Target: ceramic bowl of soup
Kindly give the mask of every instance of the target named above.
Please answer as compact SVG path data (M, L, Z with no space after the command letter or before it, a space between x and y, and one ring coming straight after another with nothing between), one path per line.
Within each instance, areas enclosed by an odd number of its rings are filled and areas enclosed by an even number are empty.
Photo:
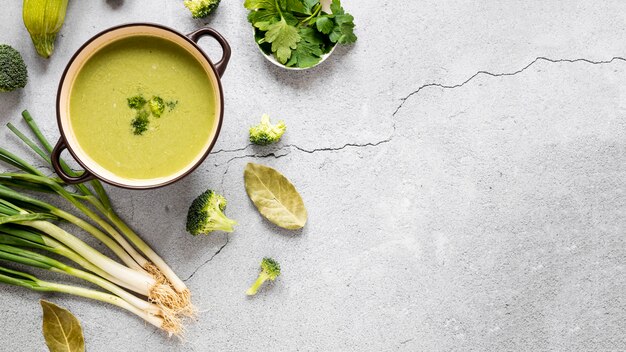
M81 183L95 178L116 186L133 189L145 189L165 186L181 179L198 167L209 154L218 137L223 119L223 92L220 80L230 59L231 50L226 40L214 29L205 27L186 35L167 27L155 24L138 23L113 27L98 34L85 43L70 60L61 78L57 98L57 118L61 136L52 153L52 163L61 180L71 184ZM213 37L222 46L223 54L219 61L213 62L196 43L203 36ZM85 171L80 173L65 172L60 161L63 150L68 151Z

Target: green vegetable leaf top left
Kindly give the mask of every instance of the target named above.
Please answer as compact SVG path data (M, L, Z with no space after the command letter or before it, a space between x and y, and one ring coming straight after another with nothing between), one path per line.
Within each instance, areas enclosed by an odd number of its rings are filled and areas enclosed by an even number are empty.
M43 333L45 340L50 352L85 352L85 347L84 338L81 326L79 321L70 311L45 300L40 301L43 311Z
M55 39L64 22L68 3L68 0L24 0L23 5L23 20L26 28L30 34L32 40L38 54L45 58L49 58L53 52Z
M27 68L19 52L10 46L8 45L0 44L0 92L6 92L15 90L26 86L28 77L27 72Z

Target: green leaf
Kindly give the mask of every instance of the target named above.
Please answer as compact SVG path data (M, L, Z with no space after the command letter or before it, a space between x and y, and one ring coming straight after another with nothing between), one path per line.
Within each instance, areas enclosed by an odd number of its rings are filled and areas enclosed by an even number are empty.
M67 310L47 301L42 300L40 301L43 311L43 334L50 352L85 352L84 339L80 323L74 315Z
M335 26L329 36L330 40L334 43L347 44L355 42L357 39L356 35L352 32L355 26L353 22L354 19L352 15L346 14L339 15L334 15Z
M251 11L248 16L248 21L258 28L257 24L261 22L273 23L279 21L281 17L279 13L274 11L268 10L260 10L256 11Z
M302 43L302 41L292 53L290 60L286 64L286 66L291 67L307 68L314 66L319 63L321 59L322 51L318 45L314 45L309 43Z
M307 218L307 212L302 199L292 183L278 171L270 167L253 163L248 163L244 171L244 178L246 191L252 201L262 215L277 226L288 229L297 229L301 228L306 224Z
M266 42L272 43L272 52L274 52L278 61L284 64L288 61L291 56L291 51L297 47L297 43L300 41L300 37L296 28L290 25L283 19L282 20L267 26L267 31L265 37Z
M276 4L274 0L245 0L244 3L244 7L249 10L268 9L274 9L276 8Z
M256 27L262 31L266 31L268 30L270 26L273 22L265 21L261 22L259 22L255 23L255 27Z
M27 221L46 220L55 218L51 214L35 213L30 213L28 214L21 214L6 216L0 216L0 224L17 223ZM5 211L2 212L5 213Z
M258 28L256 23L261 22L265 22L272 23L280 20L281 18L280 14L276 6L275 1L271 0L246 0L244 5L250 12L248 15L248 21Z
M303 3L306 9L307 13L308 14L312 14L314 6L315 7L318 3L319 5L319 0L304 0Z
M349 26L350 28L354 28L354 18L352 15L348 14L342 14L340 15L334 15L335 21L337 25L342 26Z
M321 34L312 28L308 27L301 27L299 32L301 39L296 49L292 53L291 59L287 62L286 66L305 68L313 66L319 62L323 53L322 46L324 42L323 38L321 38Z
M327 16L323 15L319 17L318 17L316 21L316 26L318 30L319 31L325 34L329 34L332 32L335 25L332 19Z
M331 11L333 15L340 15L345 13L345 12L341 5L341 1L339 0L333 0L330 6Z
M314 29L310 27L301 27L299 31L300 37L301 35L301 40L309 43L321 45L325 43L324 36L320 33Z
M307 14L311 13L307 11L307 8L304 3L300 0L283 0L285 1L285 5L284 10L294 12L302 14Z
M297 27L295 26L297 26L299 22L298 18L291 13L287 12L286 12L281 15L283 15L283 19L291 26Z

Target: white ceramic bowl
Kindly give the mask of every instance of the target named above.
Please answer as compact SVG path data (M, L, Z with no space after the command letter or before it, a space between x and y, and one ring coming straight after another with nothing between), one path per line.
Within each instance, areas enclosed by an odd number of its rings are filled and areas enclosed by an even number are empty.
M310 67L305 68L295 67L288 67L278 62L272 54L266 54L261 48L257 43L259 50L264 57L273 64L284 69L297 71L310 69L319 65L327 59L334 51L337 45L336 43L328 53L321 56L321 60L316 64ZM331 13L330 6L332 0L319 0L322 5L322 11L327 13ZM255 34L255 30L253 27L252 33L254 38Z

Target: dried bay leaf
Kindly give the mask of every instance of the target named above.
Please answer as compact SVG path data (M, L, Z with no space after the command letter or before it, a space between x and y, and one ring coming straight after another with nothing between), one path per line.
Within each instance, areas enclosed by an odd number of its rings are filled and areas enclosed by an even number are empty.
M42 300L40 301L43 311L43 333L45 340L50 352L85 352L84 338L80 323L74 315L67 310L47 301Z
M292 183L278 171L270 167L253 163L248 163L244 171L244 178L246 191L252 201L262 215L277 226L287 229L297 229L301 228L306 224L307 218L307 212L302 199Z

